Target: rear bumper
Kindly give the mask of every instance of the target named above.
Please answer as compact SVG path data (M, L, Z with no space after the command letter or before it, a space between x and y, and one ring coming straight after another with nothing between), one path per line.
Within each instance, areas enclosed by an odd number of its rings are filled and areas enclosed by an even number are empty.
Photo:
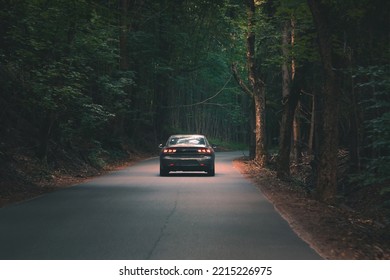
M166 170L173 171L207 171L214 168L214 161L215 161L214 157L210 156L206 156L199 158L190 158L192 157L184 158L180 158L168 156L165 156L160 158L160 167Z

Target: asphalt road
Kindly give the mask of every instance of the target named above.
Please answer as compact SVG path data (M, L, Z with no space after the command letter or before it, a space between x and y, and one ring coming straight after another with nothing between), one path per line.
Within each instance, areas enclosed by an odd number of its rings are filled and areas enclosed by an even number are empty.
M200 174L181 173L166 177L158 176L159 167L157 158L146 160L124 170L97 178L92 181L42 196L35 199L0 209L0 259L37 259L41 260L56 259L118 259L177 259L181 260L234 259L320 259L319 255L296 235L257 188L241 175L232 165L232 160L243 153L217 153L216 164L216 177L210 177Z

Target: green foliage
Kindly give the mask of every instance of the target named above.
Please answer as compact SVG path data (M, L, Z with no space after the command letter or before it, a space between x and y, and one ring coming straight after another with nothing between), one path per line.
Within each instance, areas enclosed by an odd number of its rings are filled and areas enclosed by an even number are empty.
M216 146L216 150L219 151L224 151L228 150L237 151L246 151L248 150L248 146L244 143L239 143L230 141L228 142L220 139L216 139L213 138L209 139L208 139L211 144Z
M118 58L118 47L114 28L93 9L87 1L70 2L58 1L24 1L20 3L10 3L2 13L6 16L1 34L5 41L0 50L1 70L4 74L0 77L1 81L1 90L5 93L2 101L18 108L19 114L18 118L23 120L23 126L12 128L19 131L19 135L27 134L33 140L41 142L40 146L53 140L76 147L85 146L85 142L93 142L102 130L106 128L107 122L115 117L112 106L102 102L95 92L100 76L107 76L116 66ZM131 76L127 78L120 78L110 77L110 83L124 87L132 83ZM6 131L10 125L9 118L16 118L12 110L6 110L4 122L0 123L0 129ZM31 134L31 128L25 127L26 122L40 129ZM104 97L111 95L118 97L118 92L109 93L106 90ZM12 97L16 93L17 99Z
M87 159L88 161L93 167L98 168L103 168L106 164L105 159L104 161L104 156L107 152L104 150L103 149L100 142L98 141L93 141L93 145L91 146L89 150L85 151L87 152Z
M363 107L366 116L364 124L366 139L366 147L369 151L366 158L366 167L361 177L362 183L366 185L379 184L390 181L390 64L384 66L362 67L358 68L354 77L360 81L357 85L366 95L361 103Z

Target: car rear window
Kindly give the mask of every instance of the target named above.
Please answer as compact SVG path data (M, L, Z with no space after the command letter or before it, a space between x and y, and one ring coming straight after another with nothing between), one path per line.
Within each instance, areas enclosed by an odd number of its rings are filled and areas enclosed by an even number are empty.
M189 145L187 144L194 145L205 145L206 143L206 141L204 137L194 136L183 136L181 137L171 137L168 142L169 142L169 145Z

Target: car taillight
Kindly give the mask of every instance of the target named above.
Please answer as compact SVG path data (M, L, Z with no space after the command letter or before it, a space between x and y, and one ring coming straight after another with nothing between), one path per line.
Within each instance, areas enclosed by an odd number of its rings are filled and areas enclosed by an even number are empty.
M176 151L176 149L165 149L164 148L163 153L175 153Z
M198 149L198 153L206 153L210 154L211 153L211 149Z

